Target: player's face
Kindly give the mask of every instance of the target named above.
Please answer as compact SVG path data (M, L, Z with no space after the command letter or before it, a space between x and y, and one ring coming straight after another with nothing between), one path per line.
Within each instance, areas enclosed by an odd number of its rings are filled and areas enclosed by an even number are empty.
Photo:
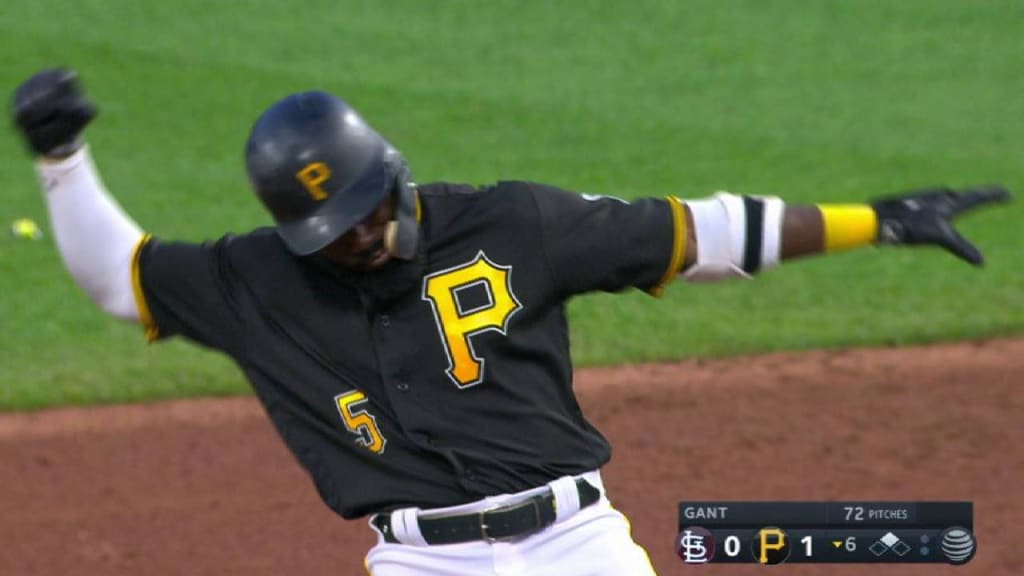
M380 268L392 258L385 247L385 235L388 222L394 217L393 200L390 195L370 215L334 242L323 249L320 253L333 262L350 269L365 271Z

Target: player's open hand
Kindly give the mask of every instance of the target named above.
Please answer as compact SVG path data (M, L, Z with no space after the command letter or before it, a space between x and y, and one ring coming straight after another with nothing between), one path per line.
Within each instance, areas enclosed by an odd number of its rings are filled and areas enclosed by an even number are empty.
M876 200L871 204L877 214L879 223L878 242L883 244L936 245L944 248L956 256L972 264L979 266L983 264L983 256L977 248L954 229L952 222L958 215L984 205L1008 202L1013 198L1007 189L999 185L991 185L968 188L958 191L947 188L931 188Z
M81 132L97 114L96 108L85 96L75 71L63 68L55 68L42 71L23 82L14 92L12 113L15 125L22 134L28 147L34 154L52 157L63 157L71 154L82 145Z

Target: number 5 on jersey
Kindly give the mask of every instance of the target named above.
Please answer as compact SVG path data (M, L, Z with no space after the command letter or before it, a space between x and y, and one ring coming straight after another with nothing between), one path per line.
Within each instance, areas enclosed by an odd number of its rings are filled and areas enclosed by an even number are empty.
M387 442L381 433L375 417L364 409L357 409L357 407L367 402L365 394L357 389L334 397L347 431L357 436L356 443L376 454L382 454Z
M449 361L447 374L459 388L466 388L483 382L485 361L474 352L472 338L484 332L494 330L505 336L509 320L522 306L512 291L510 282L511 266L500 266L488 259L481 250L473 260L426 276L423 282L423 299L431 303L436 324ZM470 307L460 300L460 293L464 296L466 290L477 286L482 287L487 297L486 304Z

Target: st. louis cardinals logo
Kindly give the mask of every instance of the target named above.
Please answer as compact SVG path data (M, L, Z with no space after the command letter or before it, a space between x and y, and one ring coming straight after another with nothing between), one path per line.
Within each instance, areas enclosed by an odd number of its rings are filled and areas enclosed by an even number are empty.
M707 529L697 526L691 526L682 531L677 539L677 552L680 558L687 564L703 564L708 563L714 558L716 545L714 535Z
M431 303L436 324L449 361L447 374L458 387L465 388L479 384L484 378L485 360L477 355L473 349L473 337L487 331L496 331L505 336L509 320L522 306L511 289L511 266L500 266L489 259L481 250L472 261L428 275L424 278L422 299ZM466 306L460 299L460 292L479 286L486 292L486 303L474 307Z

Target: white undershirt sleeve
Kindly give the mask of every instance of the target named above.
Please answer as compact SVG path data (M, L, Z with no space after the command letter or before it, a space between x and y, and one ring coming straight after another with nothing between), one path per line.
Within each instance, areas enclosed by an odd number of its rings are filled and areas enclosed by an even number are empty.
M109 314L121 319L139 321L140 313L136 303L132 278L134 253L144 236L140 228L123 210L104 187L86 145L66 159L57 160L41 159L35 163L49 213L52 232L65 265L79 286L83 288L100 308Z

